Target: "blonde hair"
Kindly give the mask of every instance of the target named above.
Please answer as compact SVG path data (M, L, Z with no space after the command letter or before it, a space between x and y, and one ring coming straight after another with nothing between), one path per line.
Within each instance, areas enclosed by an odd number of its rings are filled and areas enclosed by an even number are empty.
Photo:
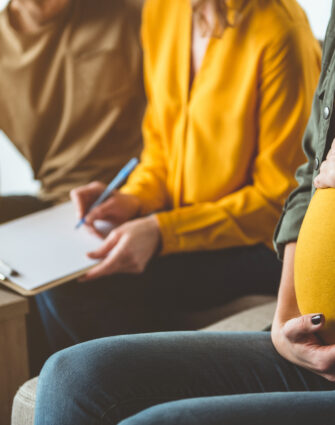
M245 2L243 1L240 2L240 8L232 10L233 9L227 5L227 0L191 0L193 10L195 17L198 21L205 35L209 32L215 36L220 36L226 28L230 27L234 27L238 22L241 16L243 7ZM211 3L213 7L215 13L216 23L215 29L209 28L209 24L207 20L202 12L202 8L205 3Z

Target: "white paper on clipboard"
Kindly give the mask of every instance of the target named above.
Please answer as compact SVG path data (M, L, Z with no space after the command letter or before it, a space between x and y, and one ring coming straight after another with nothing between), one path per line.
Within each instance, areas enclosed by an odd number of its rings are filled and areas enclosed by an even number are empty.
M86 269L97 263L86 256L87 252L97 249L102 244L102 239L90 233L83 226L79 229L74 229L77 222L74 205L70 202L6 223L0 226L0 259L10 266L19 273L18 276L9 276L12 282L26 290L33 290Z

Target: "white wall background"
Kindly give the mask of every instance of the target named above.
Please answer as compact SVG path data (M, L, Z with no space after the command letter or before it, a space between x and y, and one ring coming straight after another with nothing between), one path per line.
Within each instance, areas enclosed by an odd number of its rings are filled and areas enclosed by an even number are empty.
M38 187L38 183L33 181L32 174L29 166L22 157L10 143L3 133L0 132L0 194L19 193L35 193ZM304 7L308 15L314 32L317 38L323 38L326 28L330 13L331 4L332 0L298 0L300 4ZM8 3L8 0L0 0L0 10Z

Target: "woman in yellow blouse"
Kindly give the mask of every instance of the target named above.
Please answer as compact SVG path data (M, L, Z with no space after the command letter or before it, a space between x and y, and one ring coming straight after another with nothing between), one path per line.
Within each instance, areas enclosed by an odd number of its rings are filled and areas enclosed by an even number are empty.
M173 302L183 301L204 304L220 304L236 296L254 292L274 292L280 276L280 266L272 249L272 235L286 198L295 185L294 172L304 159L300 144L309 113L320 70L320 48L312 34L304 13L295 0L148 0L144 8L142 29L145 80L148 104L143 126L144 148L140 164L122 189L87 216L86 223L92 227L95 219L106 219L119 224L91 257L103 261L86 274L82 281L114 274L140 274L135 286L151 287L145 299L173 294ZM73 191L72 195L80 217L106 187L96 182ZM45 304L60 309L59 294L69 289L65 286L44 295ZM106 279L106 285L112 285L119 277ZM147 267L148 263L157 253L161 255ZM58 300L55 307L55 292Z

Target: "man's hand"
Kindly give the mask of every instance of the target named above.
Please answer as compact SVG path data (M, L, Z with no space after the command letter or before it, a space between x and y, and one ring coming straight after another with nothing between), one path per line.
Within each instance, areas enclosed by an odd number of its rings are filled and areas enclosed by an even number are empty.
M317 189L330 188L335 188L335 138L325 161L321 163L320 171L319 175L314 179L314 185Z
M324 345L316 333L321 330L324 325L324 318L321 313L316 315L307 315L292 319L281 326L275 326L272 332L272 340L278 352L288 360L317 374L330 381L335 382L335 345Z
M85 276L80 279L80 281L85 281L98 278L102 276L118 273L125 273L138 274L143 272L148 262L158 250L161 239L161 235L158 222L157 217L153 215L148 217L138 219L125 223L111 232L99 249L88 254L91 259L100 259L103 261L87 272Z
M95 220L104 220L112 222L115 225L119 225L134 218L138 215L140 208L140 200L135 196L129 195L114 191L112 196L103 203L91 211L85 218L85 224L93 229ZM71 191L71 198L75 205L77 213L78 219L82 218L91 205L95 202L105 189L106 185L100 182L94 182L92 183L78 188Z

